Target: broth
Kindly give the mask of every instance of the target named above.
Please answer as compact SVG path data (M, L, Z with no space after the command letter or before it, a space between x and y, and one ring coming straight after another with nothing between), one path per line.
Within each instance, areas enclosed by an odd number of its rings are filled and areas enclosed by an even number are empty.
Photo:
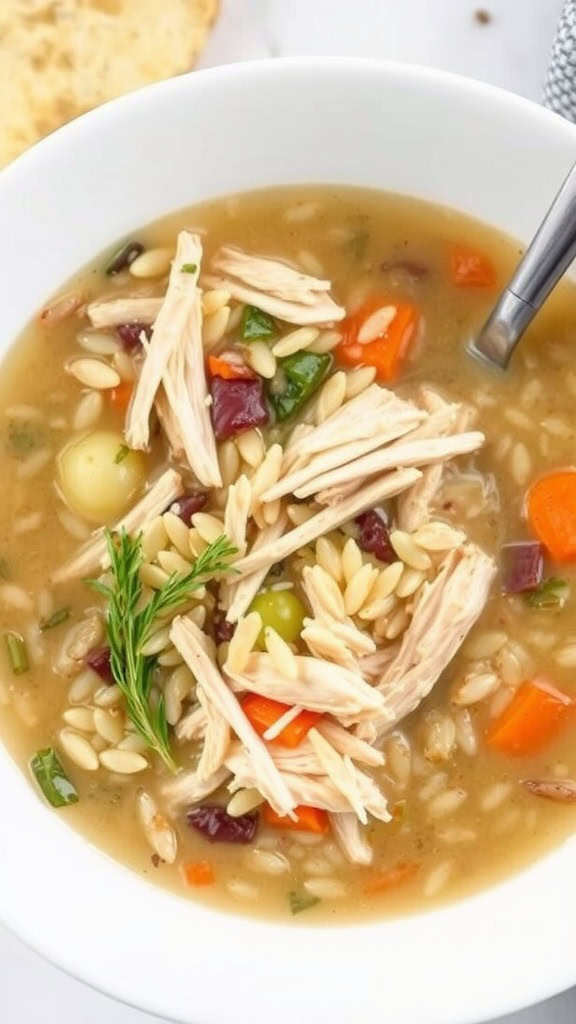
M152 853L135 810L135 794L142 785L160 802L165 770L158 761L135 775L82 770L62 748L63 714L75 707L93 707L95 678L88 695L71 704L69 694L75 678L53 670L68 631L103 600L78 579L51 586L51 574L71 557L94 526L67 509L55 480L55 459L71 436L83 385L63 368L69 359L83 355L76 338L84 323L81 310L58 324L32 323L7 356L0 384L0 471L7 482L0 518L0 629L22 634L28 642L29 670L16 676L3 658L0 679L0 728L3 741L25 772L37 749L54 746L79 793L79 803L57 811L94 843L152 881L217 906L248 913L289 917L288 893L311 892L320 899L298 921L322 922L418 911L494 883L536 859L572 832L576 819L571 805L537 798L520 784L523 780L576 778L574 726L567 724L539 753L509 757L487 746L485 736L496 714L503 714L505 686L511 695L524 680L544 677L572 698L576 645L576 596L572 566L547 567L545 575L565 578L573 587L563 608L531 608L523 594L501 595L497 579L479 620L428 696L383 744L388 764L371 770L392 806L392 822L371 820L366 832L375 854L371 867L349 864L332 836L279 829L261 822L254 847L211 843L185 823L185 806L173 818L180 852L172 865ZM173 214L137 233L146 250L174 246L177 232L185 226L202 233L205 266L221 244L275 256L331 281L332 295L350 310L366 293L384 293L419 305L425 324L397 381L389 385L400 397L411 399L422 384L438 389L443 398L472 405L487 442L480 452L458 458L445 472L435 517L464 530L469 539L497 559L501 544L530 537L525 511L526 487L549 470L574 462L576 373L571 367L575 293L573 285L564 282L537 318L504 377L489 377L465 354L465 342L479 327L495 299L496 287L454 287L447 270L451 246L463 244L488 255L501 285L509 276L521 250L498 232L455 212L405 197L355 189L324 187L274 189L215 201ZM107 257L100 257L68 285L94 298L103 293L161 296L166 277L137 280L126 271L111 279L101 273ZM467 706L450 702L457 686L470 671L498 677L489 696ZM105 394L96 429L122 432L123 414ZM186 885L182 865L208 859L215 884ZM148 479L166 463L166 447L157 434L145 459ZM371 892L371 877L408 864L402 883ZM447 756L430 750L444 729L453 734ZM49 629L37 628L59 609L69 609L69 618ZM195 745L176 745L182 762L191 764ZM239 334L237 326L216 349L229 348ZM327 884L305 889L314 878ZM222 788L213 797L225 806ZM283 442L285 429L273 436Z

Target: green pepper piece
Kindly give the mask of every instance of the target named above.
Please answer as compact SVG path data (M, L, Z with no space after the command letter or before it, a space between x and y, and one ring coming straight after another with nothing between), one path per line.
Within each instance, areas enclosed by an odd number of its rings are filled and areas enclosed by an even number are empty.
M328 354L317 354L302 350L279 361L279 366L286 382L283 390L278 393L269 392L269 399L278 421L282 422L292 416L310 399L321 383L328 372L332 363L332 356Z
M316 905L320 902L320 898L298 891L293 891L288 892L288 900L291 912L294 915L304 911Z
M563 607L569 597L570 591L570 587L568 581L564 579L551 577L541 583L526 595L527 602L532 608L549 609L559 609Z
M244 309L241 324L241 332L243 340L266 340L276 335L277 329L274 319L267 313L255 306L247 305Z
M67 776L58 756L53 748L45 748L37 752L30 762L30 767L36 781L44 796L53 807L63 807L78 802L79 798L76 788Z

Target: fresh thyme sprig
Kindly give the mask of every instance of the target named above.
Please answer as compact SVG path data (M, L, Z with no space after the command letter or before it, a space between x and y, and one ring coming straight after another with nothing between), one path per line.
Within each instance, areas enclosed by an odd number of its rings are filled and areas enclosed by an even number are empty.
M132 536L123 530L115 535L106 529L105 533L110 563L110 583L88 579L87 584L108 600L107 629L112 676L124 694L127 712L138 733L144 738L150 748L158 754L170 770L177 771L177 766L171 754L163 696L154 709L151 705L150 696L156 659L141 652L150 638L156 618L183 605L192 593L205 583L206 579L230 569L229 560L237 551L223 534L200 554L188 574L184 576L172 575L144 606L140 607L143 587L140 578L140 569L144 558L140 535Z

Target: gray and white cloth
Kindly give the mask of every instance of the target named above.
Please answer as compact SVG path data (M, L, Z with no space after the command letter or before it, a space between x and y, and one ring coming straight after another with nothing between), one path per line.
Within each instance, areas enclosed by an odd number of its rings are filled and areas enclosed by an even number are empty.
M556 35L553 45L550 63L544 87L543 100L545 106L572 121L576 122L576 0L566 0L558 26Z

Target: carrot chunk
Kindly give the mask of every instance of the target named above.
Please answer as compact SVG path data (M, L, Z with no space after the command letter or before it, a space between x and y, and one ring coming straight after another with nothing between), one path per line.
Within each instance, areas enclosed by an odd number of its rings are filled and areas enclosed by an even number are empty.
M244 713L260 736L283 715L290 710L290 706L275 700L250 693L240 701ZM308 732L323 715L320 713L304 710L285 727L271 743L290 748L295 748L304 740Z
M406 862L400 862L394 867L386 871L381 872L372 876L364 885L364 892L368 895L373 895L391 890L411 880L417 873L420 867L418 863L408 861Z
M538 753L557 735L574 709L574 703L570 697L543 680L527 681L520 687L512 701L498 718L491 725L486 736L488 746L501 753L513 756L528 756Z
M527 510L530 523L537 537L547 549L554 560L558 562L566 562L576 559L576 471L572 468L551 473L536 481L527 492Z
M322 834L326 833L329 828L328 814L325 810L309 806L301 805L295 808L296 821L287 816L280 816L266 803L262 809L262 816L264 821L271 826L281 828L298 831L305 831Z
M203 886L213 884L215 880L215 875L214 870L210 862L205 860L191 861L184 865L184 873L187 884L194 886Z
M246 365L239 363L233 363L215 356L209 356L208 359L209 372L212 377L218 376L228 380L239 379L251 379L255 378L255 374Z
M134 388L133 382L129 381L122 381L117 387L110 390L109 395L111 405L121 412L125 412L130 404Z
M450 272L452 284L458 287L488 288L496 286L497 281L497 274L492 264L486 255L479 251L470 247L462 245L456 245L450 251Z
M346 319L341 326L343 338L335 350L336 357L344 364L354 366L363 365L376 367L378 379L390 381L396 378L407 355L410 344L414 337L420 322L420 313L416 306L407 302L384 297L370 299L360 310ZM374 340L363 344L358 339L362 327L373 314L387 307L391 307L397 310L392 320Z

